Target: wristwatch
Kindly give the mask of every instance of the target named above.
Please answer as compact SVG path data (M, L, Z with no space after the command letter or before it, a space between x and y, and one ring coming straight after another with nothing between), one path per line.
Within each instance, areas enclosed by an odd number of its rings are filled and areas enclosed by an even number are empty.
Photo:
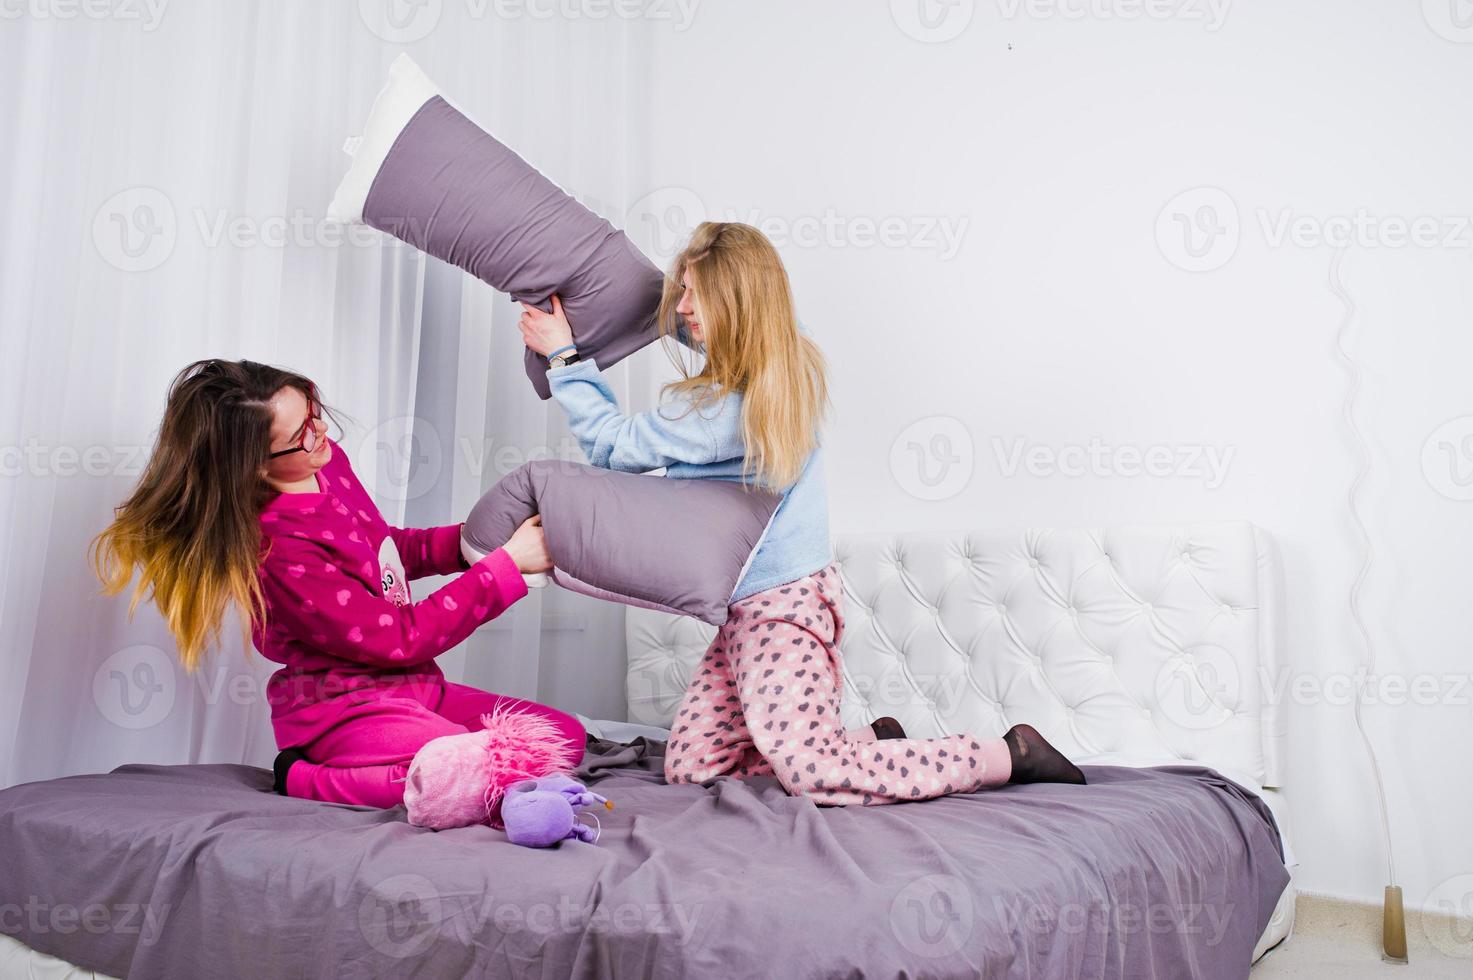
M549 359L549 368L560 368L578 362L580 358L575 348L562 353L556 354Z

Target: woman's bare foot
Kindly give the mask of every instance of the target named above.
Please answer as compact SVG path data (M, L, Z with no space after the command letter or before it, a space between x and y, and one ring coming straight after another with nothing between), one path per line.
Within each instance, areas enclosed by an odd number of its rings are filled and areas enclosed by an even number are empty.
M903 739L907 737L902 725L892 717L887 716L876 719L870 726L874 732L876 740Z
M1086 784L1084 774L1030 725L1020 724L1012 727L1004 736L1012 761L1012 773L1009 781L1015 783L1055 782L1055 783Z

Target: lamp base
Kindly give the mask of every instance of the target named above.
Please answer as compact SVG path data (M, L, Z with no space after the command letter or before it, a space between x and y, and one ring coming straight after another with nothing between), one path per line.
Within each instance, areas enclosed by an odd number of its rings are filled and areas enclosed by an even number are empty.
M1389 963L1408 964L1407 941L1402 892L1400 886L1388 885L1385 890L1383 913L1383 961Z

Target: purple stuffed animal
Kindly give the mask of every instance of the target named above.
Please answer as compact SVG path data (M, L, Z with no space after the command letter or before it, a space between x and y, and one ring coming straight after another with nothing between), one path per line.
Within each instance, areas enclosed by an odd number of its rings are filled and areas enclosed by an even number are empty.
M502 802L501 817L508 841L525 847L544 848L570 838L593 844L598 839L599 829L578 821L579 810L598 804L612 810L613 804L604 797L589 790L582 784L564 775L554 775L535 779L524 780L508 787Z

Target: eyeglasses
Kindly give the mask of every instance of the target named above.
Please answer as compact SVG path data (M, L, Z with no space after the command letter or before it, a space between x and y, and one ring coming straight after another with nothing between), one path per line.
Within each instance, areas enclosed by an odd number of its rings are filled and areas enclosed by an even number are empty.
M321 420L321 410L315 401L308 399L309 417L304 424L302 433L297 445L289 449L268 453L268 459L273 459L298 452L312 453L318 447L321 435L314 423Z

